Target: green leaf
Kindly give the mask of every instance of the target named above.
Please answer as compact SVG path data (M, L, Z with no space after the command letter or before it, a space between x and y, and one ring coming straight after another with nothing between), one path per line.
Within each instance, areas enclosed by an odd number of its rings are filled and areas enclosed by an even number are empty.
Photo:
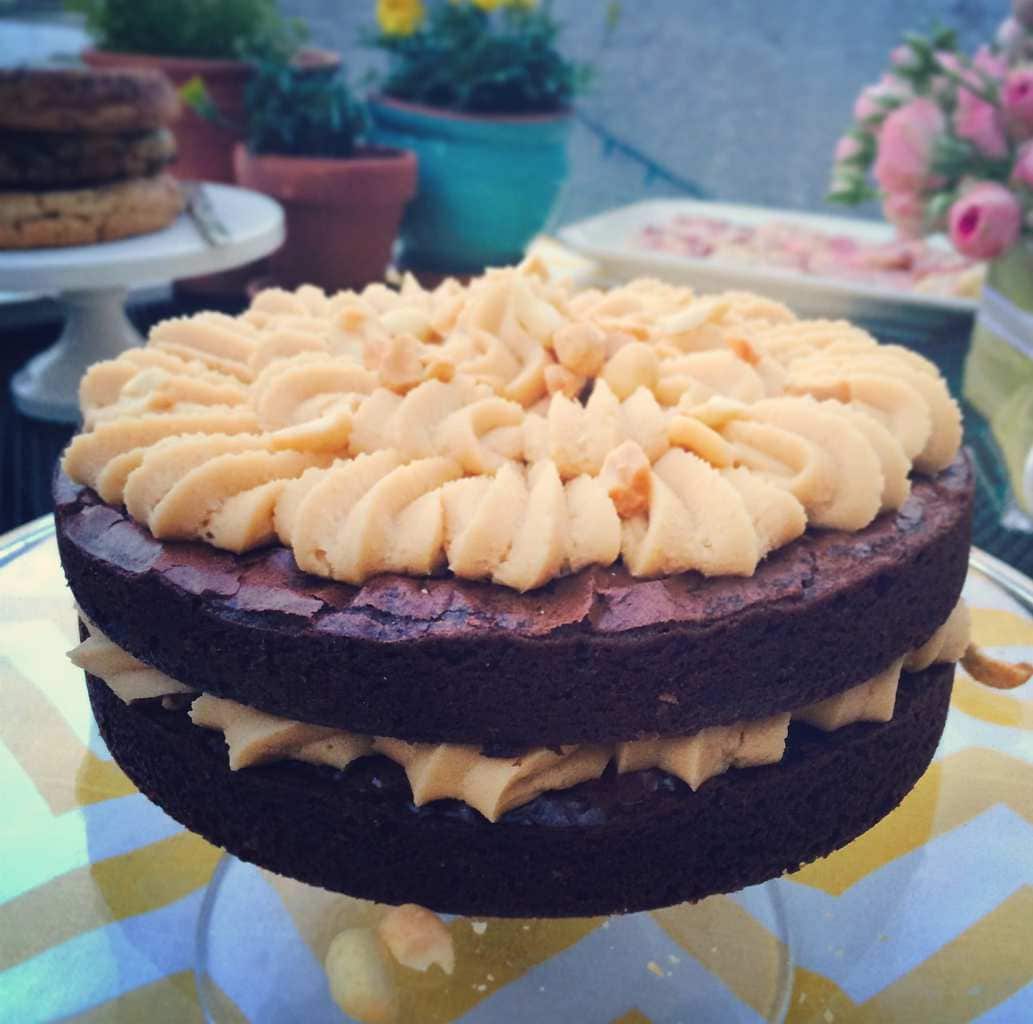
M345 157L351 154L366 129L366 112L352 97L347 85L338 75L324 71L303 70L265 59L257 63L245 96L248 121L248 145L253 152L305 156Z
M192 109L200 113L205 106L213 105L203 80L200 76L195 75L182 84L178 90L181 100Z
M930 40L918 33L910 32L905 34L904 38L904 42L912 51L917 60L923 62L930 56L935 48Z
M276 0L123 0L66 0L65 8L84 14L87 28L100 47L107 50L165 55L231 59L243 56L261 55L286 59L305 38L304 24L298 19L285 19L279 13Z
M548 5L535 9L502 8L492 17L469 3L438 3L432 8L427 22L411 36L366 35L366 42L387 51L391 65L382 87L386 94L412 102L470 112L499 113L551 112L566 108L591 79L591 68L561 56L556 45L560 29L551 16Z
M879 193L869 184L863 174L849 168L845 168L840 164L834 168L832 180L826 197L828 201L844 205L854 206L878 197Z
M936 230L946 224L950 209L956 197L956 193L952 190L937 193L927 201L925 209L925 222L927 230Z
M185 106L192 110L204 119L212 123L227 126L232 124L218 108L208 91L202 76L193 76L181 85L178 90L178 94Z
M940 25L934 24L930 39L931 44L934 50L942 51L957 52L957 35L955 29Z
M891 112L908 102L905 98L897 96L884 96L877 99L877 105L881 107L887 113Z

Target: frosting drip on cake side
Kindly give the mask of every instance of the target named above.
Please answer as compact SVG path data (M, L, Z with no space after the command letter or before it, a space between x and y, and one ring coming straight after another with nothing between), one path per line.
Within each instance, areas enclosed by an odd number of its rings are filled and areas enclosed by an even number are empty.
M526 592L586 566L622 562L635 577L661 577L695 570L708 575L751 575L764 555L798 537L808 525L855 531L907 500L911 470L934 474L950 463L960 444L960 414L934 364L842 321L798 320L781 304L742 292L700 299L687 289L641 280L613 290L572 293L529 264L490 272L465 287L452 280L429 292L407 277L398 293L379 285L328 297L315 288L265 291L240 318L208 313L158 324L145 347L90 368L79 391L86 427L65 452L64 470L165 539L198 539L237 553L280 540L306 571L355 584L387 571L422 576L442 571Z
M407 774L416 806L447 798L463 800L491 821L547 791L565 789L600 776L612 760L618 773L658 768L679 778L695 790L709 779L733 768L779 763L783 756L790 720L802 721L829 732L857 722L885 722L891 720L901 671L921 671L935 663L956 662L969 645L969 613L962 601L926 644L896 661L876 677L818 703L763 719L707 728L691 736L637 740L605 745L586 744L528 750L515 757L490 757L470 745L411 743L395 738L365 736L275 716L236 702L195 691L129 655L87 622L91 636L70 653L71 660L89 674L105 681L123 702L160 697L193 697L189 714L195 725L224 733L231 770L287 759L342 769L359 758L379 753L401 765Z

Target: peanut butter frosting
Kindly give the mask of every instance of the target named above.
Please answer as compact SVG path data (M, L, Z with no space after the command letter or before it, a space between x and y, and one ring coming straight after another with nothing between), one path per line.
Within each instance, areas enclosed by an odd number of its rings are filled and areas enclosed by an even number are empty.
M380 285L329 296L314 287L262 291L239 318L206 312L156 325L145 347L91 367L79 388L85 428L64 454L65 473L145 524L156 538L199 540L238 553L279 540L310 573L357 584L385 571L420 576L442 572L525 591L589 565L623 564L638 578L691 572L749 576L768 552L792 541L809 526L855 531L907 500L912 472L935 473L949 465L961 442L960 414L935 366L907 349L880 343L844 321L800 320L778 303L745 293L698 297L688 289L642 279L611 290L569 291L532 262L489 273L465 286L452 279L429 291L407 276L397 290Z
M123 702L157 698L191 699L189 716L195 725L224 733L231 770L288 759L342 769L361 757L380 754L401 765L407 775L416 807L444 798L464 801L493 823L509 810L527 803L544 791L566 789L601 775L612 761L618 774L656 767L682 780L695 791L709 779L730 769L778 763L783 757L790 720L802 721L828 732L858 722L887 722L892 718L900 674L960 659L969 647L969 613L961 601L947 620L924 645L897 660L879 675L820 702L765 718L706 728L691 736L638 739L614 744L586 744L528 750L515 757L491 757L474 745L411 743L397 738L365 736L269 714L234 701L195 691L142 662L118 647L91 623L86 622L90 636L68 655L85 672L103 680Z

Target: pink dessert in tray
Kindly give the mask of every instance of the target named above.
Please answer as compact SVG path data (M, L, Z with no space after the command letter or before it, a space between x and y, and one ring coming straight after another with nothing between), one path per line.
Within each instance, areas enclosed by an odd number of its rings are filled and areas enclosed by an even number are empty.
M787 270L809 275L842 279L869 286L941 296L973 297L978 293L983 277L983 266L954 252L915 240L901 240L878 243L863 241L847 235L821 231L777 219L761 225L750 225L716 217L688 213L674 215L664 223L651 223L637 231L632 240L637 247L689 258Z

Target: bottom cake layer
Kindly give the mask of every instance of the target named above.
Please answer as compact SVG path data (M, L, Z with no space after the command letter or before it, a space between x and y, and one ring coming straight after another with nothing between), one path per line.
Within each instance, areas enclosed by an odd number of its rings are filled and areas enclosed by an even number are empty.
M382 757L366 758L342 770L288 762L231 772L221 735L193 727L185 711L168 711L157 700L124 705L102 681L87 676L91 702L102 734L114 757L142 792L191 829L243 859L315 885L386 903L414 902L442 912L499 916L580 916L644 910L735 890L774 877L847 844L895 807L918 780L934 754L949 706L954 664L945 664L902 676L893 719L885 724L860 723L829 734L795 722L780 764L726 772L696 790L658 770L604 776L562 792L546 793L491 824L466 805L449 800L414 808L403 769Z

